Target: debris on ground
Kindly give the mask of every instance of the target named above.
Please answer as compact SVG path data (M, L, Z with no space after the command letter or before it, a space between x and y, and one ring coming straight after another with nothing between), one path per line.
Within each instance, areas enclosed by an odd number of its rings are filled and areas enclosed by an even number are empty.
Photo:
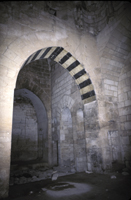
M122 172L122 175L129 175L129 173L127 172Z
M48 179L57 180L58 176L63 176L76 173L76 170L74 166L67 166L63 165L65 166L60 166L54 167L50 169L50 168L45 167L34 169L22 168L22 171L21 169L13 170L11 171L10 180L10 185L13 186L14 184L18 184L17 185L26 183L40 181L46 179Z
M45 188L41 188L42 191L45 192L48 190Z
M33 190L32 192L31 190L29 194L33 194Z
M93 172L85 170L85 172L89 174L92 173L93 173Z
M116 177L117 176L113 175L112 174L111 179L116 179Z
M52 181L57 180L58 176L58 175L57 171L56 173L53 173L52 176Z

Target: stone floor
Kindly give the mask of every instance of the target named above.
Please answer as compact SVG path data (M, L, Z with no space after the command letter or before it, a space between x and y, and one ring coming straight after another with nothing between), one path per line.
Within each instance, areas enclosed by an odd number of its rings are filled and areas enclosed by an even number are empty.
M9 197L4 200L57 200L92 200L104 200L108 199L113 200L131 200L131 174L125 175L119 173L101 174L97 174L93 173L89 174L84 172L80 173L77 173L70 175L58 177L58 179L54 181L50 179L48 179L40 181L17 185L10 186L9 191Z

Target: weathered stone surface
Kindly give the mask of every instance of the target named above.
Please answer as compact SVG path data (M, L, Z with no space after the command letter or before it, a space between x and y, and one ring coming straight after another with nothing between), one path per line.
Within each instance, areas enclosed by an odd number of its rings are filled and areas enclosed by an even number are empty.
M131 62L130 56L131 52L130 20L131 18L129 2L94 2L87 1L49 2L29 2L27 1L22 3L12 2L5 3L4 1L0 3L1 10L0 15L0 57L1 61L0 72L0 156L0 198L7 197L8 193L8 188L10 161L13 103L14 88L19 89L25 88L36 94L40 98L46 109L48 122L46 131L42 132L42 127L36 125L34 120L39 119L38 114L35 115L30 108L27 116L23 115L21 109L21 116L17 115L18 124L13 128L16 138L12 135L12 139L15 140L13 151L17 149L15 158L20 158L20 150L25 151L24 158L27 156L28 160L39 157L42 161L47 163L51 166L60 164L61 168L57 171L62 175L72 173L76 171L93 171L100 173L111 170L112 162L126 163L126 167L130 170L131 153L131 116L131 72L130 68ZM27 65L22 70L21 68L26 59L33 53L41 48L54 47L62 47L74 57L81 65L84 69L81 73L86 73L90 79L96 95L95 98L89 97L89 101L81 99L81 95L90 96L89 87L81 84L80 73L75 79L74 69L65 69L55 62L50 62L50 60L44 60L34 61ZM11 176L10 184L16 183L21 185L25 182L36 181L51 177L53 170L45 170L43 171L30 171L31 177L27 177L22 174L16 173L16 177ZM26 130L24 133L19 123L26 125ZM23 105L23 109L27 109L30 107ZM41 124L46 121L41 119ZM35 143L39 143L39 149ZM56 61L65 63L63 60ZM35 164L34 169L39 166ZM38 130L39 134L34 135ZM22 117L27 120L25 122ZM29 147L31 153L29 155Z
M57 173L53 173L52 176L52 181L53 181L57 180L58 176L58 173L56 172Z
M76 169L75 168L71 168L71 173L76 173Z

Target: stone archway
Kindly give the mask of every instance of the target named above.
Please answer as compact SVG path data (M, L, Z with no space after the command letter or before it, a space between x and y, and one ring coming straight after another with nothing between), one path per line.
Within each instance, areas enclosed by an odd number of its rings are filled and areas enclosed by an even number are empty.
M74 141L73 128L72 124L73 120L71 114L73 107L74 101L70 96L64 95L62 99L60 100L59 105L56 110L56 118L55 120L57 136L53 141L54 145L53 152L55 152L54 155L54 157L57 157L57 163L54 164L61 165L65 165L63 156L65 154L64 150L64 146L67 146L69 142L67 142L68 138L66 141L65 136L65 134L69 135L69 131L70 128L70 133L72 142L72 146L73 145L71 149L72 154L74 157L75 160L74 150L75 146L73 144ZM67 116L69 114L70 122L68 121ZM64 159L66 160L70 160L69 163L71 160L69 157L68 159ZM68 126L70 126L70 127L68 130ZM57 148L54 147L58 146L57 147ZM65 156L68 157L68 156L69 155Z
M74 78L77 85L80 90L81 97L84 104L86 104L90 102L95 101L96 97L94 90L94 88L90 79L86 71L83 67L70 53L66 51L61 47L51 47L50 50L52 50L52 53L49 51L51 54L48 54L48 56L53 54L54 55L55 48L58 48L63 49L61 53L62 54L57 54L56 57L54 60L55 62L57 58L59 60L57 61L59 64L62 63L61 66L68 70L70 75ZM41 51L37 52L36 52L30 56L30 57L27 62L21 67L23 67L27 64L31 57L32 57L31 62L32 62L37 59L43 51L45 52L46 51L46 47L45 49L41 49ZM50 142L49 147L50 151L49 154L51 155L52 150L51 143L51 135L48 137L50 138ZM10 166L10 164L8 164L8 169L6 170L9 170ZM8 156L8 162L10 162L10 158ZM34 59L33 55L34 56L36 56L35 59ZM50 59L52 58L48 57L46 58ZM50 158L49 157L50 161L51 156L49 156ZM51 134L50 130L49 133L50 134ZM10 123L9 128L11 125ZM12 107L11 106L10 111ZM63 54L64 51L64 56ZM36 53L37 53L37 57L36 54ZM50 129L50 124L49 127ZM8 191L7 189L6 191ZM13 94L12 95L13 97ZM6 112L5 113L6 115ZM4 120L4 117L3 118ZM9 176L9 173L8 174Z
M77 86L78 86L82 101L82 102L85 106L87 103L94 102L96 99L96 97L93 85L89 76L83 67L78 60L77 60L68 52L62 47L47 47L49 48L44 48L37 51L32 54L28 57L24 63L21 68L22 69L27 65L29 65L34 62L39 60L46 59L49 61L49 65L50 64L50 60L54 61L59 64L65 69L68 71L71 76L75 81ZM51 135L49 136L48 134L49 142L49 146L50 144L49 151L49 155L50 163L52 166L52 160L51 162L52 157L52 146ZM84 164L86 161L86 157L84 154ZM81 162L79 158L78 164L79 163ZM68 103L71 104L71 103L72 102ZM70 104L69 107L71 106Z
M68 52L62 47L49 47L47 48L41 49L35 52L28 57L24 63L22 67L34 61L41 59L50 59L58 63L63 67L68 70L70 74L75 80L75 81L79 88L81 96L82 99L84 104L91 102L97 99L96 98L96 97L93 85L92 84L91 80L83 67L78 60L77 60Z
M62 99L60 101L58 107L57 105L56 114L56 118L53 118L54 122L54 128L56 128L56 131L52 134L57 133L57 137L54 138L53 142L54 146L53 150L54 154L54 157L58 157L57 159L57 163L54 164L60 165L58 166L64 165L69 167L71 165L75 167L76 171L81 172L79 171L83 171L87 168L86 147L86 139L84 127L84 121L82 118L82 123L77 125L80 127L77 131L76 124L77 123L78 123L77 107L75 101L70 96L66 95L64 95ZM67 155L67 151L69 153L70 151L71 156ZM80 109L83 115L83 109ZM69 140L71 141L69 143L68 139ZM68 144L70 143L71 145Z
M38 126L36 113L33 105L29 98L20 96L21 95L16 96L15 94L14 98L13 115L12 134L12 138L11 157L11 168L12 170L13 166L17 166L21 164L19 163L30 162L31 160L35 160L37 159L38 145Z
M48 140L48 122L46 110L41 100L32 92L27 89L18 89L20 90L15 90L14 94L15 98L22 97L22 98L26 98L30 100L33 106L36 113L37 118L37 122L38 140L37 155L35 156L39 159L43 160L44 162L48 162L48 149L46 144L46 140ZM28 130L29 134L32 134L29 132Z
M100 132L99 137L101 142L102 138L104 142L99 145L104 147L105 154L102 156L106 163L112 159L109 158L110 152L108 146L107 132L110 130L109 123L113 119L117 119L118 115L114 115L117 108L117 87L118 81L112 80L113 74L117 80L120 74L116 73L121 71L121 62L123 58L126 60L128 54L124 51L128 48L130 43L130 5L126 1L126 6L123 6L123 3L113 3L115 8L114 17L113 17L119 26L115 30L114 23L107 23L113 19L109 15L114 13L108 13L107 17L105 17L107 13L100 15L101 18L97 19L96 25L99 19L104 19L104 25L102 30L100 26L103 24L103 20L96 26L100 33L95 37L90 34L88 34L87 27L82 30L77 30L73 21L70 17L71 11L69 13L69 17L67 20L51 15L43 10L43 6L38 3L35 5L30 7L30 3L26 2L26 4L22 3L22 7L17 5L14 1L14 7L2 2L3 6L2 6L0 31L1 37L1 48L0 57L1 61L0 65L1 69L0 82L0 108L1 112L0 117L1 118L0 131L1 136L0 141L1 153L0 158L1 162L0 171L0 184L1 188L0 193L0 197L6 197L8 194L8 186L10 162L11 127L12 125L13 95L17 75L21 66L27 57L39 49L55 46L61 46L74 55L89 73L94 85L97 96L99 113L98 119L96 122L100 122ZM90 99L87 94L91 90L87 90L86 87L80 89L84 103L88 103ZM87 123L88 121L88 114L91 109L89 104L84 104L87 106L86 111ZM86 129L91 129L95 126L88 123ZM95 150L97 145L92 144L90 140L88 141ZM92 20L85 17L84 19L91 24ZM93 100L92 113L94 115L93 109L95 102ZM128 18L123 18L126 14L128 10ZM100 46L98 45L97 40L98 42L101 36ZM109 3L107 7L107 12L110 8ZM39 56L42 51L40 51L36 57ZM101 61L101 66L99 63L99 57ZM84 75L79 78L83 80ZM31 12L33 8L36 12ZM110 37L107 37L107 33L109 33ZM50 127L49 133L51 133L51 125ZM116 125L113 129L117 129ZM102 46L102 53L100 48ZM84 88L86 91L82 92ZM114 99L115 103L111 100ZM100 6L99 4L98 11Z
M50 60L54 61L59 64L65 69L66 69L73 78L75 81L79 89L81 97L83 104L88 104L86 103L94 102L96 99L96 97L93 85L89 76L86 71L83 67L78 60L77 60L68 52L62 47L49 47L47 48L41 49L35 52L28 57L22 66L22 68L31 63L38 60L47 59L49 62ZM86 157L84 153L83 161L82 159L79 158L79 159L77 166L79 166L81 162L85 161L83 162L86 163ZM52 150L51 149L53 147L49 146L52 147L48 149L50 149L50 159L52 157L51 154ZM84 169L83 165L82 167L76 167L80 170ZM81 149L80 145L78 145L80 148ZM56 147L58 144L57 145L54 144ZM49 142L50 144L52 143L50 142ZM83 145L83 142L82 143ZM57 150L57 147L56 148Z

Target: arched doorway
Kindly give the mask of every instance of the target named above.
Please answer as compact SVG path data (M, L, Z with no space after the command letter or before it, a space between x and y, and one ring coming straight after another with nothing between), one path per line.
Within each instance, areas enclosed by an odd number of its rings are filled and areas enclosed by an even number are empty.
M38 60L44 59L48 59L56 62L66 69L67 69L70 74L75 80L75 81L79 88L81 96L81 100L82 99L84 104L91 102L96 100L96 97L93 85L92 86L92 82L87 73L83 67L78 60L77 60L72 56L70 52L68 52L62 47L49 47L47 48L41 49L35 52L27 58L22 67L23 67L32 62Z
M46 49L42 49L35 53L30 56L22 67L20 71L17 79L16 88L17 91L24 87L29 89L37 95L42 101L45 105L47 111L48 121L48 130L47 137L42 142L41 126L38 127L38 141L37 158L42 158L45 162L45 157L50 168L57 165L70 166L69 172L75 169L77 171L82 171L86 169L87 163L86 155L85 136L82 129L80 133L81 137L79 141L76 132L76 126L77 120L76 114L78 107L84 111L84 105L95 100L96 99L95 94L92 83L88 75L82 66L70 53L59 47L51 47ZM63 101L61 105L63 110L60 111L61 115L61 120L56 116L52 117L52 112L55 112L55 110L59 104L60 99ZM52 119L54 122L56 118L56 126L53 134ZM37 119L40 111L45 112L40 109L36 108ZM62 130L64 133L65 139L62 139L63 134ZM41 156L45 152L47 156ZM43 146L45 146L45 151L43 151ZM27 93L23 91L22 95ZM60 130L57 129L60 124ZM59 93L60 89L63 91ZM51 71L55 68L54 72ZM58 73L58 76L54 75ZM44 90L41 90L43 86ZM61 98L65 97L63 100Z
M27 58L22 67L23 69L26 65L27 66L36 62L37 61L47 60L48 62L49 68L51 69L50 63L53 62L59 65L70 74L73 79L74 79L76 84L78 87L81 98L83 104L86 105L86 104L96 100L96 96L95 94L93 85L89 76L83 67L78 60L77 60L68 52L62 47L49 47L47 48L41 49L36 52L35 52ZM57 148L58 144L54 144L54 148L52 144L52 143L52 132L51 135L49 137L49 156L52 163L52 155L50 154L54 154L54 152L53 148L57 151ZM53 162L57 163L56 158L55 156L55 161ZM65 84L66 85L68 84L68 80ZM53 87L55 87L54 84ZM58 133L55 134L58 135Z
M25 161L33 160L37 159L38 143L38 126L36 113L34 108L30 100L27 98L20 96L15 96L14 99L14 105L13 118L12 137L12 143L11 158L11 162L12 164L17 163L17 164L22 161L24 162Z
M11 173L14 174L16 173L16 170L22 170L26 167L27 169L34 168L37 163L37 167L41 166L41 162L45 167L47 165L48 161L48 148L47 144L48 138L48 122L46 110L43 104L39 98L32 92L27 89L23 89L15 90L14 95L14 108L13 117L12 138L11 160Z

